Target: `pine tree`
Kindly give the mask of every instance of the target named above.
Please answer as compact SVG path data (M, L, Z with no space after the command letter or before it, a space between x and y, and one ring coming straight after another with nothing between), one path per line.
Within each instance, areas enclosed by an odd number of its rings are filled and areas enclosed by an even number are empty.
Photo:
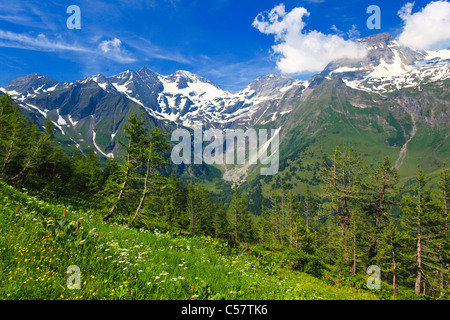
M147 133L145 125L145 121L143 118L143 113L138 114L131 114L128 119L127 123L124 127L126 142L119 141L120 145L125 149L124 156L124 164L120 166L122 172L121 185L115 200L110 202L112 202L112 206L104 220L106 222L113 216L117 208L125 193L127 186L135 177L137 169L142 166L144 150L148 147L148 142ZM110 186L114 186L114 182L108 186Z
M23 158L23 162L22 166L18 172L7 180L10 183L14 183L24 178L24 174L28 173L28 171L32 171L38 165L37 161L37 157L43 147L49 143L49 138L45 135L41 133L36 125L32 124L29 128L27 136L27 140L29 141L28 146L26 149L26 153Z
M351 213L355 205L359 205L361 201L361 176L364 168L360 156L354 148L344 146L341 151L339 147L336 148L333 155L327 160L327 164L322 170L321 178L323 182L321 186L321 194L324 199L328 201L323 204L324 209L333 214L340 226L341 238L341 248L346 265L350 259L348 252L348 238L346 234L350 226L350 221Z
M403 234L396 228L392 219L389 219L389 224L381 231L379 243L379 249L375 257L378 266L382 269L384 274L390 274L392 281L392 288L395 295L397 290L398 277L401 269L403 269L403 263L405 260L405 251L406 249L404 245L405 241Z
M424 280L431 281L431 274L426 274L426 268L435 268L435 262L433 258L430 254L433 250L435 238L435 234L433 229L436 225L436 208L431 195L430 191L425 188L426 179L420 167L419 167L415 185L411 187L412 194L407 194L403 199L403 210L402 225L405 228L411 242L415 244L415 252L414 257L416 276L414 291L416 295L420 294L423 288Z
M195 228L196 214L196 207L195 190L191 180L191 183L187 186L186 193L187 209L189 220L189 229L191 233L193 233Z
M104 181L103 172L100 162L95 152L92 148L89 148L88 153L86 157L82 155L80 151L75 148L72 155L71 162L72 171L72 175L70 183L73 189L85 195L91 196L98 193L103 186Z
M317 205L313 195L310 189L309 185L307 185L306 189L306 193L304 201L303 209L305 217L306 229L307 232L311 231L310 230L312 218L313 218L315 214L317 209Z
M167 224L172 228L178 228L185 227L188 225L185 213L186 211L186 189L180 182L176 177L173 172L168 180L166 188L162 190L164 199L164 212L165 216L164 219Z
M382 162L377 164L370 172L367 179L363 185L363 193L362 202L364 211L370 216L372 217L372 223L374 227L368 255L370 261L376 254L378 249L377 244L382 228L386 225L389 212L389 205L394 204L394 200L397 194L398 174L396 168L391 165L389 158L386 157Z
M226 211L224 206L223 203L219 203L216 210L215 211L214 219L215 237L218 238L225 238L228 228L228 222L226 216Z
M450 193L450 173L444 162L437 182L438 188L438 197L441 222L442 227L440 231L440 236L441 242L438 247L439 263L439 279L440 297L443 297L446 289L449 285L449 276L450 272L449 268L450 260L449 251L450 253L449 228L449 223Z
M230 228L230 235L233 240L237 242L240 241L249 241L254 238L254 231L253 222L252 218L248 209L247 203L241 194L236 183L234 186L234 194L227 213L228 221Z
M165 138L166 134L162 132L159 127L155 127L149 133L150 137L149 139L143 138L142 144L143 149L139 151L141 160L142 158L143 163L139 168L143 174L142 180L143 186L140 200L133 217L129 225L131 226L135 220L140 214L144 201L149 194L160 195L161 189L164 188L165 177L161 174L161 170L168 164L164 156L169 147L169 143Z
M240 196L239 190L237 185L235 182L234 189L234 194L232 204L230 205L230 209L231 209L233 214L232 223L229 224L233 226L233 229L234 241L238 242L238 208L239 204Z
M16 103L12 101L11 97L7 95L1 95L0 100L1 115L0 122L0 175L4 180L8 180L5 178L18 170L27 149L28 135L29 131L20 107Z

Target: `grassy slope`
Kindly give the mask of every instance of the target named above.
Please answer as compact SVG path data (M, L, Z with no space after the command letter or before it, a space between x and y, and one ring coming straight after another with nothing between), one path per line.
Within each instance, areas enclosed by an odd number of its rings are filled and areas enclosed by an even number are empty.
M0 183L0 299L181 299L377 299L373 292L344 285L332 284L306 274L290 270L286 260L280 261L262 253L258 256L241 252L228 246L226 242L206 237L192 237L133 229L127 229L119 225L105 224L91 211L77 211L68 206L65 219L62 217L64 210L63 206L50 204ZM70 290L66 287L70 275L65 272L70 265L77 265L81 271L81 290Z

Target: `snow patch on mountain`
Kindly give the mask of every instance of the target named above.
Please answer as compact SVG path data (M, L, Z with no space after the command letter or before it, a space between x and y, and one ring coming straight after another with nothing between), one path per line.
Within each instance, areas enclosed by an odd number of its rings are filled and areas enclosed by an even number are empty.
M96 143L96 133L94 129L93 131L93 144L97 151L103 155L108 158L113 157L114 157L113 153L106 154L106 153L102 151Z

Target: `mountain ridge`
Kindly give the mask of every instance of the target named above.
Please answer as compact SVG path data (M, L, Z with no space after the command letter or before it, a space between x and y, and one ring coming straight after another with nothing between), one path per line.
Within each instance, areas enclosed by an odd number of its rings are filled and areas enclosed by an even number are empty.
M179 70L165 77L143 66L139 71L128 70L109 77L100 74L69 82L61 82L36 74L29 75L12 80L1 90L14 96L15 100L42 125L49 116L60 132L60 140L84 150L91 145L100 154L104 156L121 154L117 141L122 137L118 134L126 121L126 116L132 112L143 109L152 125L162 124L168 128L182 127L189 128L198 120L206 127L221 129L271 127L282 128L281 137L283 145L293 138L291 144L300 148L303 142L292 135L302 136L307 140L321 135L330 125L326 123L338 118L355 128L360 127L357 132L368 135L374 130L378 130L386 139L375 142L395 149L398 157L407 140L413 146L415 137L420 136L424 126L432 129L449 125L448 105L446 97L450 75L450 50L430 51L421 51L403 47L388 32L356 40L367 48L368 53L365 58L358 60L339 59L331 62L323 70L306 81L300 80L278 73L260 76L240 91L234 93L223 89L214 82L188 71ZM236 177L229 170L239 170L231 166L223 166L227 176ZM408 166L408 156L403 150L401 164ZM297 153L292 146L285 154L289 155ZM446 140L440 139L440 148L446 147ZM416 132L411 131L415 121L419 124ZM335 126L336 133L341 130Z

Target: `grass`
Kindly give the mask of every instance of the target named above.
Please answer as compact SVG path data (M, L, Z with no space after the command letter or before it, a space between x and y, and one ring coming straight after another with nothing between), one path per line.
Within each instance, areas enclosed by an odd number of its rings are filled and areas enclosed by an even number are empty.
M343 299L377 299L376 295L367 289L337 284L289 269L286 259L280 261L266 252L244 252L232 247L227 241L203 236L190 237L177 233L162 233L158 230L130 229L120 225L102 223L100 218L91 211L78 211L72 208L48 203L0 183L0 299L30 299L48 300L67 299L75 300L108 299L184 300L228 299L262 300ZM80 268L80 289L69 289L67 285L75 277L66 270L74 264Z

